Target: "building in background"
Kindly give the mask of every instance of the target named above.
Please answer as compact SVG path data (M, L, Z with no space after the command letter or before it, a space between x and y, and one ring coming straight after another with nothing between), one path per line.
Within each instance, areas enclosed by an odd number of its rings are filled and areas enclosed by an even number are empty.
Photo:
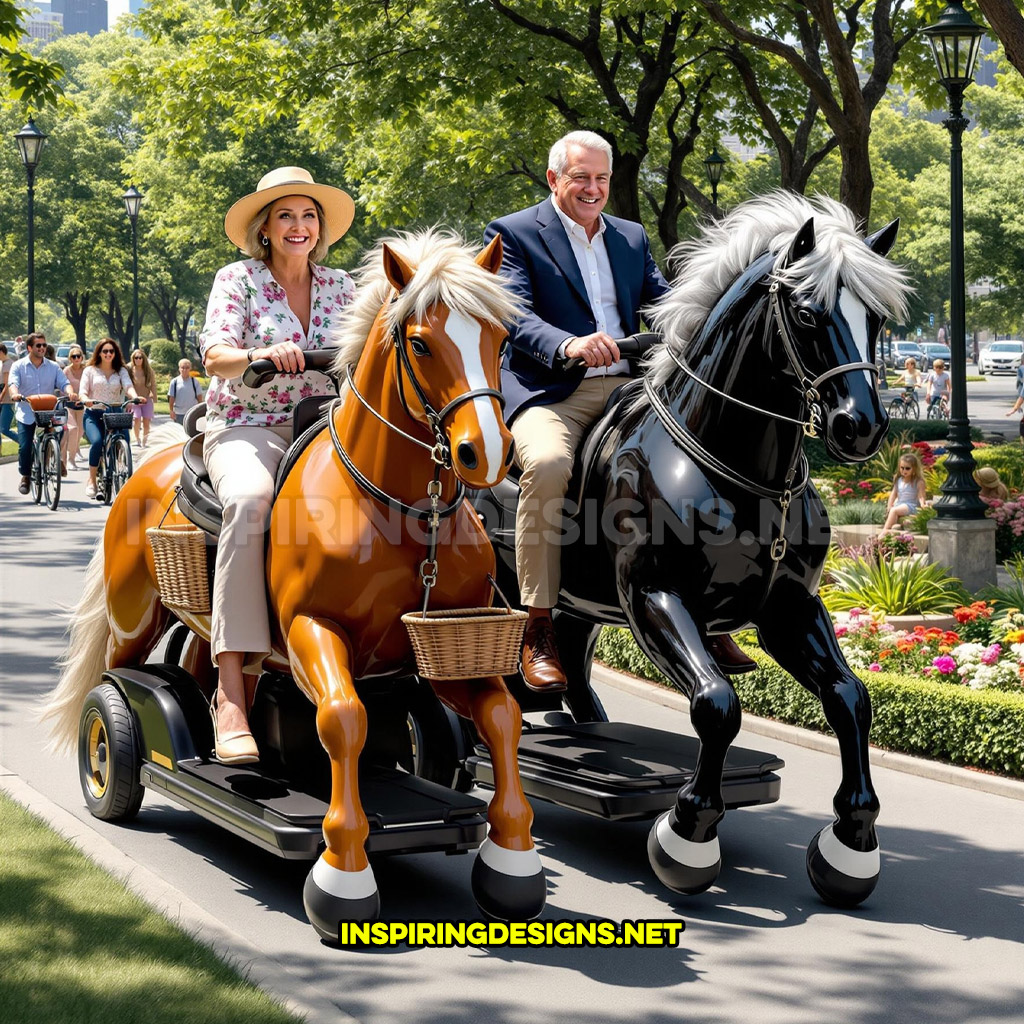
M44 45L63 33L63 15L54 11L50 0L37 0L29 9L23 24L25 36L29 41Z
M63 16L63 32L65 36L82 33L96 35L107 30L108 24L107 0L51 0L52 11Z

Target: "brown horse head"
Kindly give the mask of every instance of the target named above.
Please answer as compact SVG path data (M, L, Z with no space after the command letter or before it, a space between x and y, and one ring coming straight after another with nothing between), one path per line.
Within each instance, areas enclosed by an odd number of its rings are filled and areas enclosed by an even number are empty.
M395 368L405 409L421 436L443 444L450 452L452 469L468 487L488 488L502 479L511 461L512 438L503 421L500 391L500 361L507 333L505 325L521 312L498 274L503 254L499 237L475 256L456 235L432 230L385 240L368 258L360 275L357 301L348 315L340 363L350 363L365 348L381 343L395 346Z

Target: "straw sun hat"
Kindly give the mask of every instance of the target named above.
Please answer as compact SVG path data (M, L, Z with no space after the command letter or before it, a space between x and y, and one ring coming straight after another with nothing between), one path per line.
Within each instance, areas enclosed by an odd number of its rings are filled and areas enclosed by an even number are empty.
M980 485L986 487L990 487L997 486L1001 481L998 473L993 467L983 467L976 470L975 474L975 478Z
M327 229L328 243L332 244L342 237L351 225L354 215L354 203L350 196L339 188L316 183L309 172L303 168L292 166L273 169L261 178L255 191L241 198L232 205L225 218L225 231L230 241L240 249L245 249L246 231L251 221L262 209L280 198L295 195L305 196L316 200L322 208Z

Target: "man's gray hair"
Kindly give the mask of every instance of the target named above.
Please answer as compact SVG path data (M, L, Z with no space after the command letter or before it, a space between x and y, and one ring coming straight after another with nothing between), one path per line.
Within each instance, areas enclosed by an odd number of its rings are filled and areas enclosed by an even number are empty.
M565 171L568 161L568 146L575 145L587 149L603 152L608 157L609 173L611 173L613 161L612 147L603 137L592 131L579 130L571 132L564 136L553 144L549 152L548 167L557 177L561 177Z

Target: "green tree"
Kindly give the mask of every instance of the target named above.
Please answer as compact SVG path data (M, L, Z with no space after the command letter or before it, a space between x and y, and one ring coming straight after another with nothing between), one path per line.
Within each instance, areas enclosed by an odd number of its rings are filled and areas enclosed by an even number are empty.
M0 0L0 78L3 82L5 97L8 101L19 101L31 110L55 104L62 93L60 81L63 73L62 66L50 59L33 54L22 43L25 10L17 0Z

